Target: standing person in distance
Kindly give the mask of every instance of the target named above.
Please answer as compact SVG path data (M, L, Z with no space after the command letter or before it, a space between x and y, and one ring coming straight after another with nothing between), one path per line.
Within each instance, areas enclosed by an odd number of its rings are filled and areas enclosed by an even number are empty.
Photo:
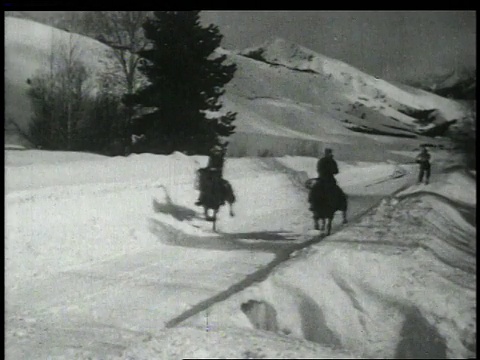
M427 185L429 182L431 170L431 166L430 162L431 156L426 147L424 146L422 149L421 153L417 156L415 160L420 166L418 179L418 183L421 184L425 175L425 184Z

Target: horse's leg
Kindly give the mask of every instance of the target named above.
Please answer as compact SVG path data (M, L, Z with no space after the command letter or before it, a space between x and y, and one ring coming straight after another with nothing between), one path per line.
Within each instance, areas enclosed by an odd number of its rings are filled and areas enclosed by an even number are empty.
M217 232L216 231L216 226L217 214L218 210L214 210L213 215L213 231Z
M317 217L313 217L314 223L314 228L315 230L319 230L319 222L318 224L319 219Z
M347 196L344 194L343 193L342 200L342 206L341 208L343 219L342 223L345 224L347 224L347 217L348 203Z
M227 203L229 204L229 212L231 217L235 216L235 214L233 210L233 203L231 202Z
M331 234L332 221L333 217L328 217L327 222L327 236Z
M205 219L208 219L208 209L205 205L204 207L204 215Z
M322 231L326 230L325 229L325 225L326 219L324 218L322 218L322 225L320 229Z

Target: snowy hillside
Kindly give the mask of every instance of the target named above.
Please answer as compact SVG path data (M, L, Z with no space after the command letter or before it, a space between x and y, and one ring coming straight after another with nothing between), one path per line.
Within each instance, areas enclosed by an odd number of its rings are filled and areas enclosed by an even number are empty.
M463 107L459 103L416 89L404 89L368 75L346 64L313 52L298 45L278 39L261 47L235 53L218 48L239 66L234 79L228 84L224 102L226 111L238 111L236 123L237 133L231 138L229 152L231 156L284 155L316 155L326 146L334 147L336 153L359 160L375 153L379 162L394 156L388 150L416 149L420 143L442 144L441 140L419 136L421 132L451 120L460 119L465 115ZM50 27L30 20L5 17L5 69L6 119L16 121L25 131L31 115L30 103L26 95L27 80L38 72L47 68L49 59L56 46L73 42L78 49L82 60L92 73L99 73L108 62L106 54L110 51L108 47L93 39ZM18 137L6 133L7 143L15 145L19 143Z
M231 181L238 198L233 219L223 207L219 215L219 233L213 233L194 203L198 195L193 186L193 172L206 164L206 158L175 153L169 156L146 154L112 158L91 154L32 150L6 151L5 283L6 359L179 359L187 357L208 358L303 358L474 357L476 353L476 273L475 178L461 170L444 170L456 161L449 154L437 150L433 155L436 166L429 186L415 186L416 166L384 162L339 162L338 182L349 196L349 224L341 227L339 216L334 219L334 234L323 240L313 229L302 181L315 175L316 158L298 157L228 159L224 176ZM393 197L382 198L403 189Z
M85 65L92 77L92 85L95 86L95 75L103 71L108 63L108 55L112 49L93 39L48 26L34 21L12 17L5 17L5 121L11 120L20 126L22 130L26 130L30 121L32 110L30 102L27 96L28 85L27 80L37 75L44 73L50 69L52 56L59 56L66 49L72 49L75 57ZM14 135L6 134L6 143L18 143Z
M435 76L430 76L423 79L417 79L410 82L412 86L418 87L445 97L463 100L476 100L476 70L460 69L448 73Z
M469 115L468 109L458 102L418 89L397 86L364 73L343 62L323 56L301 46L281 39L276 39L261 46L229 54L231 58L238 66L236 76L228 86L226 94L227 104L239 112L237 123L241 133L256 132L253 123L260 119L264 119L288 129L298 131L316 138L322 143L343 144L353 144L358 147L367 146L380 142L384 146L395 137L406 146L420 141L427 142L419 134L442 134L441 128L456 121L461 122ZM314 145L305 141L299 147L310 147ZM287 137L285 133L278 132L278 138ZM238 137L244 139L244 135L239 133ZM241 111L249 108L248 114Z

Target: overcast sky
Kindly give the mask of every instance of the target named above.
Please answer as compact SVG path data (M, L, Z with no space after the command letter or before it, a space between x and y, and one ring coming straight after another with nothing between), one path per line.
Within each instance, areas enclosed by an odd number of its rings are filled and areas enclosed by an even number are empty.
M297 43L324 55L341 60L366 72L390 80L402 80L419 77L432 72L442 72L464 67L476 68L476 15L473 11L296 11L205 11L201 13L205 22L217 24L224 37L222 46L228 49L241 49L260 44L267 40L278 37Z
M370 74L389 80L404 80L423 77L432 73L444 73L459 68L476 68L476 11L290 11L202 11L201 15L205 23L213 23L218 26L224 37L222 46L228 49L241 49L257 45L277 37L297 43L324 55L341 60ZM43 11L42 15L46 16L65 12ZM27 11L38 15L38 11Z

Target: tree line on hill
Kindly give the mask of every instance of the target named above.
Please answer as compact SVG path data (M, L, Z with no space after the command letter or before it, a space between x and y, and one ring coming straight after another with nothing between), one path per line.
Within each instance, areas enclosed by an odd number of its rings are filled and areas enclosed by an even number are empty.
M27 80L29 87L28 93L34 112L28 134L28 139L38 147L51 150L88 151L112 155L127 155L132 151L168 154L174 151L180 151L191 154L206 154L213 145L227 146L227 138L234 133L236 113L222 111L223 105L220 98L225 92L224 87L233 77L236 70L236 64L226 62L226 56L215 53L223 37L216 25L203 26L200 21L199 11L98 11L94 12L82 12L79 16L69 19L69 27L77 32L94 38L109 46L112 50L110 57L105 63L105 70L94 81L81 60L82 48L71 34L67 44L54 46L51 51L49 70Z

